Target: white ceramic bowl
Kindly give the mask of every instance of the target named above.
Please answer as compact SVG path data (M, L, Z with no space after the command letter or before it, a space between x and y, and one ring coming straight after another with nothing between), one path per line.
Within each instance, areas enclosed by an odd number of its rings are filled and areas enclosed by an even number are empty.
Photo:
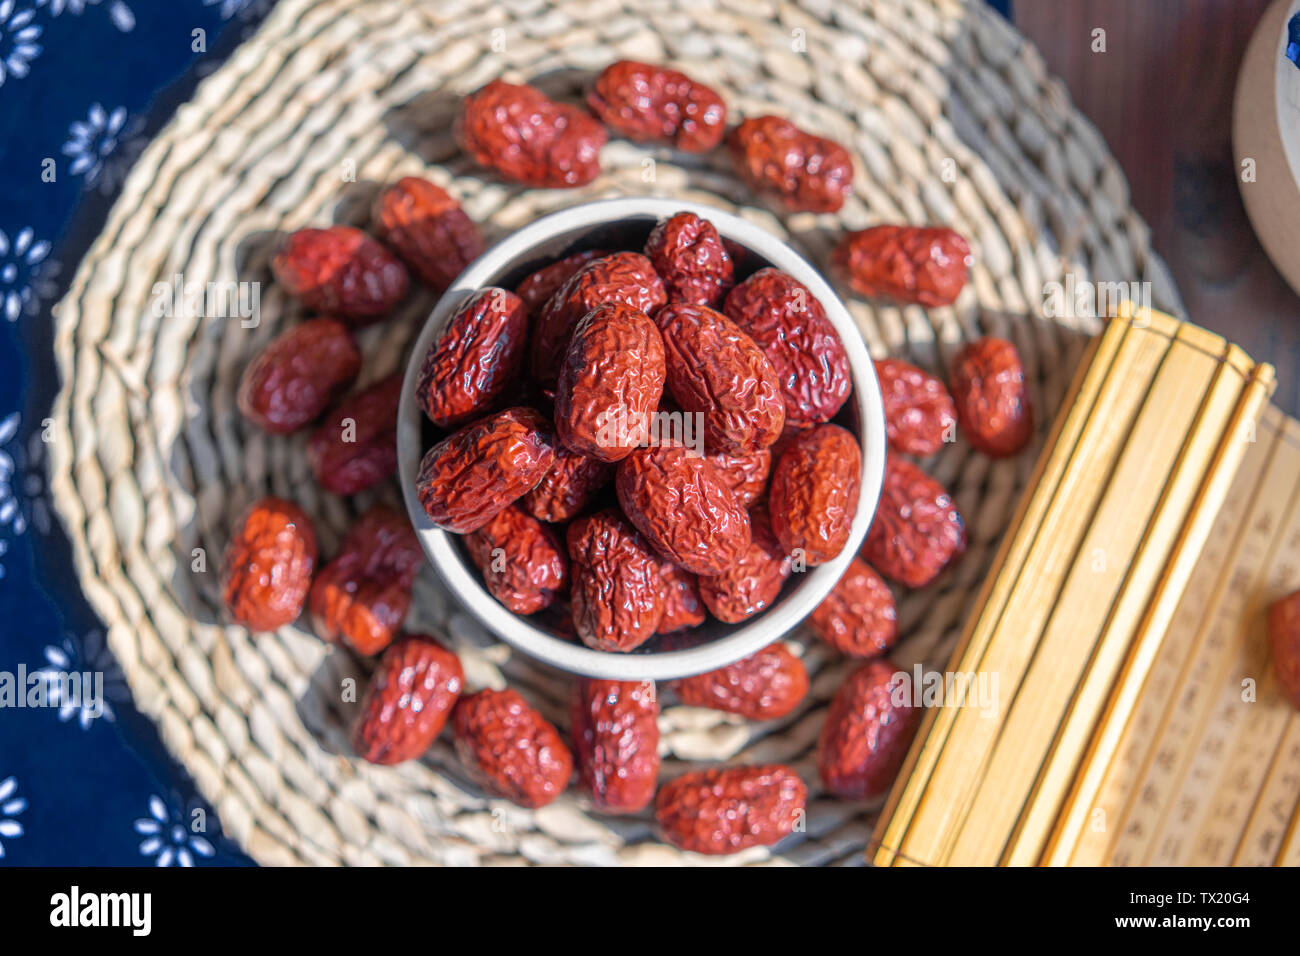
M886 452L885 427L881 397L872 362L851 316L816 269L773 235L736 216L702 205L669 198L639 197L590 202L543 217L496 244L468 266L438 302L415 343L407 367L399 411L397 437L399 475L407 509L430 561L450 590L489 630L517 649L541 661L575 674L619 680L667 680L712 670L752 654L790 632L820 603L844 572L868 530L880 495ZM640 250L652 226L685 209L711 221L723 237L751 254L740 278L770 264L794 276L813 292L841 337L851 365L853 391L837 420L856 435L862 452L862 476L859 505L847 546L835 560L793 575L772 607L746 622L729 626L710 619L700 627L675 636L671 650L657 637L631 653L600 652L550 632L534 620L511 612L491 596L457 536L435 527L421 507L415 481L432 430L415 397L421 361L456 309L472 293L485 286L512 288L527 275L562 256L585 249Z

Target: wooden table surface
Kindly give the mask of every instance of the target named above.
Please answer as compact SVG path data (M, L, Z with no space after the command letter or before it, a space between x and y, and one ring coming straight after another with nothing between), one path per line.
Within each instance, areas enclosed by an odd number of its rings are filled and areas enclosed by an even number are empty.
M1292 414L1300 414L1300 299L1278 274L1255 237L1241 201L1231 142L1233 97L1242 54L1269 0L1013 0L1014 23L1041 48L1048 66L1066 82L1078 107L1098 126L1127 175L1134 205L1152 227L1155 248L1169 265L1187 308L1190 320L1238 342L1254 359L1272 362L1279 372L1275 403ZM1106 30L1106 53L1091 52L1093 30Z

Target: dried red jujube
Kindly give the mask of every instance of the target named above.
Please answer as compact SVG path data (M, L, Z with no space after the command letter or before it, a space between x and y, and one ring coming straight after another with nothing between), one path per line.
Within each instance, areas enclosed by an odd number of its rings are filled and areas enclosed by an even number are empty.
M887 460L881 496L872 524L860 554L871 566L890 579L914 589L930 583L953 559L961 555L965 547L964 521L951 498L943 487L914 464L891 455Z
M380 243L357 228L339 225L323 229L301 229L288 236L272 263L272 270L278 283L311 309L343 317L355 325L369 324L385 317L404 299L409 288L409 277L405 266Z
M861 472L861 451L852 434L837 425L824 424L796 435L783 450L774 470L769 495L769 511L773 529L785 553L811 566L826 563L841 553L847 543L858 506Z
M805 132L784 118L768 115L746 120L733 130L728 138L728 145L737 174L755 190L780 202L788 211L837 212L852 191L853 171L852 158L845 148L832 140Z
M525 808L536 809L553 802L567 787L573 771L572 757L556 728L515 691L486 689L462 698L452 714L456 751L461 761L487 791Z
M608 139L605 129L584 110L552 100L532 86L506 83L498 78L465 98L456 131L461 144L478 164L494 170L505 179L534 187L573 187L588 184L600 173L599 152Z
M730 256L713 224L690 212L681 212L656 225L647 239L644 252L663 281L669 300L717 308L735 283L734 267Z
M751 544L738 559L719 574L699 579L699 593L710 613L724 623L739 623L767 609L774 602L792 569L792 558L784 551L772 531L767 513L762 507L750 512Z
M663 285L647 257L637 253L619 252L589 261L564 281L538 312L533 334L531 369L535 380L544 387L554 387L575 325L592 310L608 303L619 303L633 307L652 317L667 300Z
M1283 693L1294 708L1300 709L1300 590L1274 602L1269 608L1267 616L1267 632L1273 666Z
M383 190L376 198L372 218L381 237L423 281L439 292L444 291L467 265L482 253L484 244L477 226L465 213L458 202L442 188L424 178L407 176Z
M464 675L458 658L432 637L424 634L411 634L400 637L385 650L360 705L360 715L351 733L353 749L363 760L380 765L391 765L418 758L426 752L441 732L464 687Z
M514 613L528 616L550 605L568 585L569 563L566 548L555 530L530 515L516 504L508 506L477 530L465 536L464 541L471 558L482 574L487 587L494 597Z
M587 98L589 107L603 122L620 135L637 142L658 141L667 142L686 152L705 152L719 145L725 132L726 109L721 97L712 89L677 71L641 62L622 60L609 65L597 77Z
M524 495L521 503L529 513L540 520L552 523L567 522L584 512L592 503L603 488L613 480L615 465L570 450L557 444L553 463L537 485Z
M596 249L574 253L539 269L529 275L516 286L515 293L524 303L530 315L535 314L565 281L591 260L609 255L608 251Z
M748 508L762 496L767 486L773 454L769 448L761 448L747 455L733 456L721 453L706 455L707 460L713 465L719 476L736 497L741 505Z
M973 263L968 242L952 229L889 225L882 225L846 234L832 252L831 265L857 293L869 297L887 297L898 301L932 307L951 305L965 285L968 267Z
M516 295L504 289L488 287L472 295L453 313L440 337L430 348L421 367L417 390L424 411L438 427L452 428L488 412L519 375L525 359L528 317L524 304Z
M882 395L889 446L895 451L924 457L936 453L944 443L955 440L957 417L952 398L942 381L907 362L892 358L875 361L875 368Z
M464 534L479 529L512 502L535 486L554 462L553 438L549 424L535 410L516 406L466 426L429 449L422 460L417 479L417 495L430 519L445 530Z
M614 483L623 512L659 554L690 572L701 575L720 574L743 555L750 543L749 516L707 460L677 445L638 449L621 462Z
M612 508L574 521L567 530L567 544L571 565L571 601L574 625L580 639L588 646L598 650L624 652L633 650L655 635L665 607L665 597L660 572L660 561L640 534Z
M659 733L657 719L660 710L653 681L634 682L599 679L584 679L576 682L571 705L571 733L580 783L598 811L609 813L635 813L647 806L654 797L660 763L658 751Z
M1007 340L993 337L983 337L965 346L953 360L950 381L958 421L964 434L974 448L992 457L1006 457L1016 454L1027 446L1033 435L1033 415L1022 364L1015 346Z
M848 356L838 334L825 313L823 306L807 287L790 275L775 268L763 268L735 287L725 300L724 311L763 351L775 369L785 405L787 424L797 427L827 422L837 414L850 393L852 382Z
M698 626L706 620L706 613L700 596L697 577L668 561L660 560L660 574L662 579L664 608L657 630L659 634L673 633Z
M392 475L396 469L396 425L403 375L399 371L354 394L330 411L309 440L307 448L308 462L318 482L328 491L342 495L355 494Z
M665 381L664 342L654 322L639 309L613 301L595 308L576 325L561 368L555 397L555 421L558 438L569 449L606 462L616 462L650 440L651 417L658 408Z
M730 854L754 846L775 844L801 825L806 809L807 787L794 771L782 765L764 765L709 769L687 773L661 787L656 798L656 816L663 838L680 849L707 855Z
M885 793L897 776L922 716L921 708L913 706L910 693L910 679L886 659L868 662L850 675L833 697L819 741L818 754L819 772L824 785L831 794L849 800L872 799Z
M672 686L682 703L692 706L705 707L739 715L751 720L773 720L789 715L805 697L809 688L809 678L804 663L782 643L777 642L750 656L715 670L675 681Z
M898 633L896 603L888 585L878 573L858 557L854 557L845 573L830 593L812 613L809 620L812 630L829 645L847 656L870 658L885 654L897 641Z
M337 320L322 317L300 323L277 336L258 353L242 374L237 395L237 405L243 416L272 434L289 434L312 422L352 384L360 370L362 357L346 326Z
M294 621L300 614L310 588L317 557L317 541L311 521L298 505L283 499L268 497L254 502L239 516L224 554L222 572L222 591L224 603L234 621L256 631L271 631Z
M785 406L774 368L754 341L726 316L707 307L672 301L659 312L657 320L665 348L666 388L684 413L703 415L705 450L733 455L747 455L778 440L785 422Z
M411 591L415 576L423 563L423 554L417 537L406 516L384 505L376 505L366 512L350 529L338 553L317 575L310 592L309 601L315 632L322 640L334 643L343 642L362 655L376 654L388 646L400 630L411 601Z

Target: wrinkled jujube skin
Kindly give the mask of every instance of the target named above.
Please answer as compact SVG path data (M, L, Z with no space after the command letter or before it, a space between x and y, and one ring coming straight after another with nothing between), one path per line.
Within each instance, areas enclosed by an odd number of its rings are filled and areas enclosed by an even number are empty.
M343 317L354 326L370 324L385 317L405 298L409 288L409 277L405 266L379 242L357 228L339 225L323 229L301 229L289 235L271 264L276 281L311 309Z
M740 558L719 574L699 579L699 593L710 613L719 620L728 623L738 623L771 607L792 570L791 556L783 551L770 526L770 520L765 509L760 507L750 511L751 543Z
M739 715L751 720L772 720L790 715L805 697L809 688L809 678L804 663L781 642L777 642L752 655L713 671L675 681L673 688L681 702L690 706L705 707Z
M411 589L424 557L418 539L406 516L384 505L375 505L352 526L336 556L322 568L311 588L309 602L315 633L323 640L333 643L343 643L362 655L375 655L389 645L400 630L411 601Z
M568 588L569 563L566 549L556 530L533 517L516 504L508 506L476 531L466 535L464 541L471 558L482 574L487 588L498 601L516 614L530 615L552 604L557 594Z
M495 170L503 179L535 187L558 188L586 185L600 174L599 154L608 137L602 125L580 108L554 101L532 86L506 83L498 78L465 98L456 130L460 143L479 165Z
M782 764L711 769L684 774L660 788L656 801L656 816L664 840L682 850L710 855L730 854L754 846L775 844L792 832L804 816L808 788L794 771Z
M661 279L670 300L717 308L735 283L734 265L716 229L711 223L690 212L681 212L656 225L647 239L644 250Z
M557 444L553 464L534 488L522 498L523 506L530 514L542 521L553 523L561 523L569 521L586 511L603 488L612 481L615 471L614 465L570 450Z
M858 506L861 472L861 451L852 434L837 425L823 424L796 435L783 450L774 470L769 495L769 511L773 529L785 553L810 565L824 564L839 555L847 543Z
M984 337L970 343L961 350L953 361L950 380L957 418L963 433L974 448L993 458L1010 457L1027 447L1033 436L1033 414L1022 364L1015 346L1004 338Z
M750 545L749 515L706 459L680 446L661 446L636 450L620 463L614 484L624 514L661 556L696 575L717 575L739 560Z
M664 609L657 630L658 634L668 634L699 626L707 617L700 595L696 576L678 567L671 562L661 560L659 564L662 582Z
M360 707L360 715L351 733L353 750L362 760L381 765L392 765L421 757L442 731L464 687L464 676L458 657L428 634L402 635L386 649L372 677Z
M1275 601L1270 607L1267 616L1267 630L1273 666L1280 686L1293 707L1300 709L1300 590Z
M671 302L659 311L657 320L664 342L667 389L678 406L687 414L703 414L705 451L744 456L774 443L780 436L785 420L785 405L774 368L754 341L726 316L705 306Z
M819 773L825 787L834 795L849 800L873 799L887 792L899 772L922 716L922 709L911 706L911 690L895 692L895 666L885 658L867 663L850 675L833 697L820 738L818 750ZM900 680L911 682L904 672Z
M460 534L475 531L537 484L554 462L553 437L549 424L532 408L515 407L469 424L429 449L423 458L417 478L417 494L430 519L442 529Z
M441 336L430 348L422 365L417 390L425 413L441 428L453 428L489 412L521 372L526 354L529 316L522 300L505 289L487 287L470 296L450 318Z
M837 142L804 131L782 117L768 115L746 120L733 130L728 138L728 146L737 174L756 191L777 201L787 210L826 213L838 211L852 190L853 164L849 152Z
M767 486L773 455L769 448L761 448L747 455L733 456L720 453L705 456L742 506L749 507L762 496Z
M898 636L896 603L888 585L878 573L858 557L854 557L844 575L830 593L812 613L809 622L814 632L829 645L847 656L873 658L884 654L896 643Z
M576 324L560 371L555 400L555 422L558 438L569 449L606 462L617 462L650 439L651 416L658 408L665 381L664 342L654 322L639 309L615 302L598 306Z
M422 280L438 292L444 291L468 264L482 253L485 246L478 228L452 196L436 184L420 177L404 177L377 195L371 217L381 237Z
M599 812L621 814L638 812L646 807L654 797L660 763L658 717L660 710L653 681L634 682L599 679L581 679L575 682L571 706L571 737L580 783Z
M724 312L762 349L775 370L785 405L787 424L796 427L827 422L836 415L848 397L852 384L848 357L840 338L821 305L808 288L792 276L775 268L763 268L735 287L725 301Z
M534 379L544 387L554 387L574 328L590 311L608 303L619 303L631 306L652 317L667 300L663 284L646 257L637 253L619 252L589 261L563 282L538 313L534 329L531 368Z
M552 802L566 789L573 770L572 757L555 727L513 690L486 689L462 698L452 714L456 751L461 761L486 791L525 808L537 809Z
M968 270L974 261L967 241L952 229L889 225L883 225L845 234L831 254L832 268L858 293L869 298L883 297L902 302L934 307L950 305L955 301L965 284Z
M244 417L268 432L280 435L289 434L311 423L350 386L360 372L362 356L344 324L336 320L322 317L303 322L282 333L265 346L244 370L237 393L237 405Z
M575 520L567 529L567 546L571 564L571 603L575 630L584 644L598 650L622 652L633 650L655 635L665 607L659 560L642 536L612 508Z
M954 559L962 554L965 548L964 522L952 499L941 485L910 462L891 455L887 460L881 497L872 525L861 550L861 557L887 578L912 588L922 587L930 582Z
M328 491L342 495L354 494L373 486L396 471L396 421L403 377L399 371L352 395L329 412L309 440L307 448L308 462L319 484Z
M666 142L688 153L708 152L719 144L725 133L726 109L723 100L715 91L677 71L641 62L622 60L609 65L597 77L586 100L593 113L615 132L635 142Z
M942 381L910 363L892 358L875 361L875 368L883 399L888 441L891 448L898 452L924 457L935 454L945 442L955 440L957 417L952 398Z
M535 315L566 280L591 260L608 256L608 251L597 249L574 253L539 269L532 273L519 283L515 289L515 293L524 303L530 315Z
M254 631L272 631L297 619L306 600L317 558L317 541L311 521L298 505L283 499L268 497L251 503L237 519L223 558L222 587L224 603L234 621Z

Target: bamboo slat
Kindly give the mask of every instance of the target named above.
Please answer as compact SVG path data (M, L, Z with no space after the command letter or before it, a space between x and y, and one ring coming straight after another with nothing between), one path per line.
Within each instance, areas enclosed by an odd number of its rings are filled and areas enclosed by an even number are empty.
M1199 411L1197 403L1177 400L1181 394L1199 395L1210 386L1219 366L1214 358L1173 345L1131 430L1073 566L1067 574L1045 628L1036 645L1032 662L1001 729L986 775L997 784L980 788L946 862L975 865L999 861L1007 835L1022 812L1072 698L1079 708L1096 710L1104 698L1082 696L1081 677L1097 671L1096 659L1105 643L1130 639L1133 627L1132 617L1144 603L1157 569L1142 561L1140 550L1149 544L1165 556L1196 489L1178 486L1178 462ZM1170 520L1158 521L1167 502ZM1174 501L1168 502L1175 490L1181 492ZM1014 618L1003 626L1015 628Z
M1078 450L1089 447L1097 457L1109 458L1122 438L1166 352L1169 339L1137 333L1130 322L1109 325L1076 400L1068 412L1014 533L1003 547L1002 572L990 575L982 612L975 615L949 669L955 672L985 671L998 674L1000 695L1012 694L1033 650L1032 641L1000 642L993 640L1005 610L1014 609L1026 634L1039 632L1057 589L1057 580L1071 564L1097 496L1098 484L1090 478L1090 455ZM904 860L933 863L943 859L949 839L977 779L997 728L994 721L960 723L961 710L942 708L932 712L921 733L921 765L907 779L896 815L889 816L880 840L887 854L898 852ZM1078 506L1068 511L1051 507L1056 499L1071 499ZM939 759L950 752L966 754L961 762Z
M1240 368L1234 367L1241 351L1230 346L1185 444L1177 471L1166 487L1165 499L1142 544L1142 549L1108 623L1106 636L1088 667L1026 811L1001 862L1028 866L1038 860L1053 826L1063 798L1080 767L1080 759L1095 732L1104 734L1107 722L1122 723L1133 702L1128 679L1148 670L1230 487L1231 480L1248 447L1246 423L1254 424L1266 400L1267 388L1248 377L1243 390ZM1111 686L1123 674L1117 697L1111 699Z
M1270 675L1261 621L1267 601L1300 585L1300 425L1266 406L1274 372L1211 333L1155 313L1121 311L1086 358L1011 530L948 669L997 675L999 696L993 717L975 708L932 708L875 830L872 860L881 865L1275 862L1300 854L1295 819L1300 791L1300 719L1282 701ZM1242 704L1241 675L1252 674L1258 702Z
M1122 325L1112 334L1101 335L1092 341L1062 406L1062 411L1045 446L1049 450L1040 458L1029 487L1058 487L1070 457L1070 451L1097 400L1100 389L1115 361L1128 326ZM911 749L898 778L907 784L893 787L880 816L874 861L879 865L908 865L909 859L897 855L897 849L946 739L951 714L941 708L928 711L918 732L917 745ZM1032 540L1009 534L1005 536L992 567L1005 569L1003 574L988 574L977 599L977 605L990 608L1004 605L1012 576L1004 572L1023 566ZM1051 496L1025 496L1010 526L1017 527L1038 524ZM961 660L985 646L987 637L976 629L968 629L955 649L953 660Z
M1101 840L1108 829L1106 822L1115 816L1115 803L1134 788L1136 757L1130 753L1152 737L1172 691L1178 663L1185 660L1208 599L1223 586L1223 581L1193 579L1168 622L1154 621L1146 631L1139 650L1127 664L1116 696L1095 737L1043 858L1044 863L1061 864L1072 862L1069 848ZM1260 445L1252 445L1233 477L1210 532L1196 557L1199 566L1222 567L1240 529L1253 490L1261 475L1263 460L1255 451ZM1174 668L1174 675L1162 676L1164 669ZM1127 725L1135 729L1126 734Z
M1300 424L1269 408L1259 423L1257 439L1251 446L1147 680L1142 712L1125 729L1120 759L1102 771L1109 781L1095 805L1109 825L1088 830L1077 840L1063 827L1057 835L1048 861L1087 864L1265 865L1300 862L1286 857L1285 842L1300 803L1300 718L1279 694L1270 671L1263 631L1263 611L1271 600L1300 586L1300 514L1296 514L1300 469Z

